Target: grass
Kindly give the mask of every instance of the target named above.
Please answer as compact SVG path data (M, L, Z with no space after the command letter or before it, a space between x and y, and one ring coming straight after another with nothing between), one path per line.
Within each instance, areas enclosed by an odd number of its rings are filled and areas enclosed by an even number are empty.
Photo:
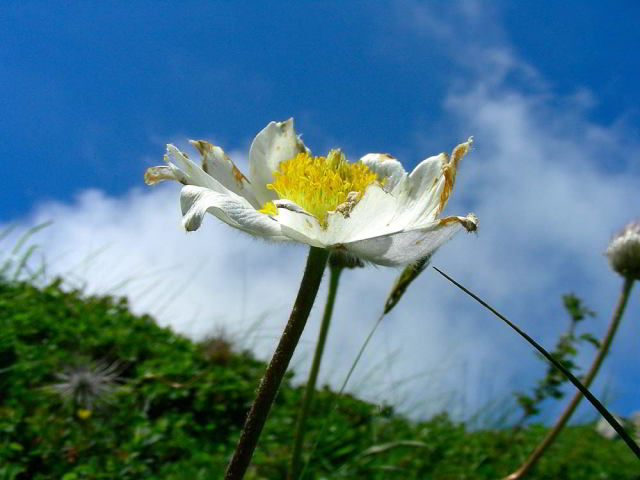
M0 474L0 479L208 479L221 477L265 366L220 334L198 344L156 325L152 317L132 315L125 299L106 296L85 296L81 290L63 289L61 279L39 286L6 278L0 282ZM497 479L515 470L548 430L543 425L530 425L514 433L511 429L472 430L442 414L423 422L413 422L393 411L325 388L317 392L309 421L304 460L309 462L304 479ZM632 453L620 441L608 441L595 433L592 425L568 426L531 474L531 479L638 479L639 465ZM247 479L284 479L290 458L293 431L303 388L293 388L290 374L281 388L254 457ZM119 362L118 380L88 414L49 387L59 383L59 374L84 364L90 372L103 363ZM317 448L312 458L307 458L317 440Z

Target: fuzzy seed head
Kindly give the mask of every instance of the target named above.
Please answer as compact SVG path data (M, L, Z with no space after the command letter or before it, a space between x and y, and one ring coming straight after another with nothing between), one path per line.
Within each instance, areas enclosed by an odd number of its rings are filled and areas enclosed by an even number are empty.
M605 253L608 257L611 268L624 277L639 280L640 278L640 220L627 224L620 233L616 235L610 243Z
M119 375L121 367L121 362L108 363L100 360L95 366L83 365L68 368L62 373L54 374L61 382L47 387L58 394L66 401L73 403L78 409L78 417L84 419L89 417L83 410L91 412L97 404L107 403L109 395L115 390L122 381Z

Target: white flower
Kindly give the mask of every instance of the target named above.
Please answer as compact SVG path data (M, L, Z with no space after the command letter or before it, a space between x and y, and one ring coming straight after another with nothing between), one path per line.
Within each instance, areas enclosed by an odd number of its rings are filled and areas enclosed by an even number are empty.
M459 163L471 146L471 140L457 146L450 157L444 153L425 159L409 175L396 159L386 154L367 154L357 163L348 163L340 150L333 150L325 157L314 157L296 134L293 119L283 122L271 122L254 139L249 154L249 175L245 177L221 148L201 140L191 142L201 153L201 168L173 145L167 145L166 166L151 167L144 175L147 185L169 179L181 182L183 186L180 199L185 230L192 231L198 229L206 212L211 213L229 225L254 235L276 240L291 240L322 248L345 251L367 261L383 265L401 265L416 261L431 253L460 230L476 231L477 219L474 215L439 218L452 191Z
M616 235L610 243L606 252L612 269L624 277L640 280L640 220L626 225L620 233Z

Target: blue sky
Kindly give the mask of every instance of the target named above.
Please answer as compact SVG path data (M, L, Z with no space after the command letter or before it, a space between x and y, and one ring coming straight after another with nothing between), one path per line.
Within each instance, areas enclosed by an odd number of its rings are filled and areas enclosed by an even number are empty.
M462 47L463 38L498 47L509 41L514 54L533 65L558 95L571 94L580 87L592 91L598 103L587 113L590 119L606 124L628 115L637 126L638 64L631 51L638 45L638 32L634 22L640 7L632 1L616 3L616 9L603 2L543 2L488 2L477 5L489 22L469 26L460 12L443 12L437 7L433 25L416 26L405 16L414 6L396 2L280 2L260 7L254 2L182 2L176 7L164 2L90 2L66 8L45 7L39 2L21 2L4 8L0 21L1 33L0 112L5 120L0 136L9 159L1 218L5 221L28 212L34 203L46 199L70 200L83 188L96 187L119 194L140 183L132 168L141 157L157 158L166 139L180 133L199 138L214 135L216 141L234 149L246 149L252 137L270 119L297 117L306 135L324 148L336 143L355 155L387 149L416 161L422 156L415 132L426 134L438 151L460 140L460 135L443 125L442 99L451 85L467 74L464 56L476 54L469 46ZM455 40L429 38L432 31L460 22Z
M187 138L204 138L222 146L242 165L253 137L267 122L294 116L307 144L317 153L341 146L352 159L377 151L393 153L409 168L428 156L447 150L474 134L476 149L465 161L449 211L454 214L478 213L481 224L480 235L458 238L439 253L437 264L508 311L535 335L551 345L564 327L559 294L576 290L599 315L593 331L603 333L620 284L600 255L613 233L638 215L640 98L638 50L640 5L636 2L278 2L266 6L255 2L88 2L71 7L27 1L4 6L0 19L0 137L5 153L0 222L27 226L52 217L56 223L39 239L53 272L69 272L95 290L107 290L126 278L132 280L120 292L132 296L136 309L155 312L161 320L197 337L211 328L210 316L233 330L237 319L268 312L264 337L275 337L290 305L305 251L257 243L208 221L208 232L185 236L179 229L177 186L150 190L141 183L144 169L161 162L167 141L184 146ZM386 351L394 361L371 357L370 364L393 364L379 371L381 388L425 370L451 352L452 374L439 373L439 399L450 395L462 370L467 377L461 416L513 387L526 388L545 369L528 349L500 326L486 327L484 314L430 274L406 300L375 352ZM612 403L623 414L640 408L637 353L639 303L634 296L618 344L614 346L598 388L613 391ZM379 269L357 274L338 311L349 318L361 296L383 298L397 271ZM364 338L368 324L363 314L357 329L336 326L332 362L342 366ZM434 383L408 383L403 401L427 413L451 401L424 405ZM266 306L247 297L263 299L275 281L284 285ZM425 309L421 296L434 293L429 308L431 324L416 316ZM171 302L159 302L142 278L155 285L162 300L172 290ZM88 267L81 260L97 251L102 255ZM269 341L255 351L268 355ZM306 336L307 347L313 343L313 331ZM304 348L298 368L305 369ZM592 358L585 347L584 366Z

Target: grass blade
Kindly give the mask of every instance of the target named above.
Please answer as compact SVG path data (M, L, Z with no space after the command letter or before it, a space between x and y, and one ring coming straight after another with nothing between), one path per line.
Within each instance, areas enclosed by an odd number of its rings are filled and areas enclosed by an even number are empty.
M527 341L568 378L616 431L635 455L640 459L640 448L630 437L624 429L619 423L611 414L583 384L561 364L554 359L548 352L527 334L492 307L476 295L449 276L437 268L433 267L440 274L503 321Z

